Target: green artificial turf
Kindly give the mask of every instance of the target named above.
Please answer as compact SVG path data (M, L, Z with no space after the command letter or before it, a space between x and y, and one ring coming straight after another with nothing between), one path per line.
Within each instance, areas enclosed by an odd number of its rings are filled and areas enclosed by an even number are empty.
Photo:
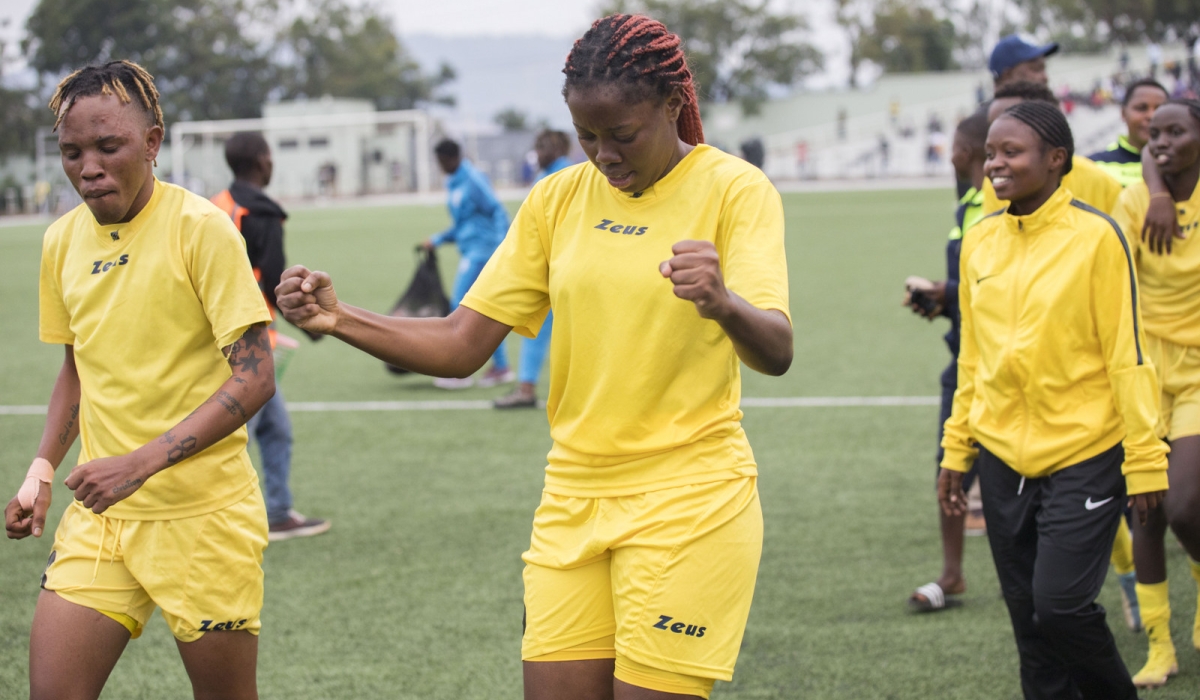
M521 565L549 441L544 413L482 411L293 413L296 441L292 484L299 510L334 521L330 534L270 545L259 667L262 698L520 698ZM970 587L963 608L936 615L912 615L903 604L911 589L936 577L941 565L932 483L936 407L748 408L745 425L758 458L767 536L756 596L734 682L718 685L713 698L1018 698L1016 653L986 543L981 537L968 539L966 569ZM785 195L796 348L794 368L782 379L745 374L744 394L751 397L934 395L947 355L940 338L945 322L927 323L899 307L904 276L943 276L945 235L951 224L951 194L935 191ZM412 246L447 222L441 207L380 207L298 210L288 223L290 261L330 271L343 300L378 310L388 309L412 275ZM40 228L0 228L0 405L45 404L62 352L36 341L36 291ZM470 390L447 396L422 377L390 377L380 363L330 339L314 345L304 341L280 385L291 402L491 398L504 389ZM22 697L26 686L28 632L41 571L51 545L50 534L38 541L0 542L0 699ZM157 615L141 639L131 642L102 696L108 699L189 697L187 680L169 633ZM1145 699L1195 698L1200 679L1200 659L1189 640L1196 591L1180 549L1168 545L1180 675ZM37 416L0 416L0 491L15 491L37 444L43 420ZM1145 661L1145 640L1122 625L1114 579L1101 594L1122 651L1134 671ZM58 484L49 532L71 494ZM457 259L447 250L441 261L447 284Z

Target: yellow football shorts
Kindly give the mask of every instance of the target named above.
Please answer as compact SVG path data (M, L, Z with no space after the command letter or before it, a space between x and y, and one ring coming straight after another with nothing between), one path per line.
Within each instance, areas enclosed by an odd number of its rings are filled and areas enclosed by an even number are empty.
M1146 338L1146 349L1156 368L1161 390L1159 436L1171 440L1200 434L1200 347L1179 345L1147 333Z
M624 497L580 498L544 493L535 515L530 550L523 555L526 617L521 657L527 661L556 661L615 658L615 677L627 683L659 691L708 697L714 680L731 680L750 609L762 547L763 527L755 476L741 479L686 486Z
M158 605L173 635L182 642L195 641L208 631L243 630L257 634L261 626L260 615L263 598L263 572L261 566L268 533L265 506L258 487L247 498L217 511L188 518L169 520L119 520L97 515L74 500L66 509L57 529L42 587L73 603L94 609L126 626L136 639Z

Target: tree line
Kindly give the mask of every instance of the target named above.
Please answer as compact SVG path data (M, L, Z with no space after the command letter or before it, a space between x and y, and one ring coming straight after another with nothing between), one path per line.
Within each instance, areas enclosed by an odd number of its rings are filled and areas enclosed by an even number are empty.
M444 64L427 73L405 49L389 18L374 4L344 0L41 0L27 21L20 50L39 82L31 89L0 88L0 154L31 151L35 130L50 119L44 107L48 93L62 76L80 65L119 57L136 60L157 76L166 121L258 117L266 101L328 96L369 99L381 110L401 109L434 103L453 104L447 85L455 79L453 67ZM849 44L851 76L867 60L890 72L941 71L986 64L985 32L994 17L1001 19L1000 34L1024 29L1075 50L1099 50L1109 43L1182 37L1199 29L1200 0L834 0L836 19ZM702 101L739 103L744 114L755 114L772 93L792 87L825 67L825 56L810 40L811 26L803 13L769 0L600 0L596 13L643 12L659 19L683 37Z
M368 99L380 110L404 109L431 103L453 104L453 97L444 88L456 77L452 67L445 64L427 73L404 48L389 19L376 6L344 0L311 0L303 5L285 0L41 0L28 18L20 48L28 67L37 73L37 85L28 89L0 88L0 153L31 151L36 128L53 122L45 106L48 94L64 75L84 64L124 58L138 62L155 75L166 122L260 117L263 102L325 96Z

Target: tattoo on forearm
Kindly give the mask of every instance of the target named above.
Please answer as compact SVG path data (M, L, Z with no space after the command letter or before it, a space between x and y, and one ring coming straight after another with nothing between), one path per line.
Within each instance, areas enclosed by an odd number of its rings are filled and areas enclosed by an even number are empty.
M240 416L243 420L247 419L246 413L243 407L236 398L226 391L220 390L214 398L218 404L224 407L229 414Z
M160 437L159 442L163 444L173 444L175 441L175 434L170 430L168 430Z
M184 437L178 444L172 446L167 453L167 461L169 465L174 465L181 461L191 454L196 449L197 439L193 436Z
M80 408L80 404L73 404L70 409L70 415L64 426L63 430L58 437L60 445L67 445L76 422Z
M250 327L243 335L229 347L228 362L234 372L249 372L257 376L259 372L258 367L271 353L270 339L265 326L259 324Z
M128 480L123 484L116 487L112 490L113 495L118 495L124 492L138 487L142 483L143 479L135 479L133 480Z
M243 385L248 384L246 380L240 377L235 376L231 379L237 384Z

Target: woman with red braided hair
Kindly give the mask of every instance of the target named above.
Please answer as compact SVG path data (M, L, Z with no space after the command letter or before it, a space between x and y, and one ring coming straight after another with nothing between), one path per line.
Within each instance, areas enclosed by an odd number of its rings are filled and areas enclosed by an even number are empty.
M286 272L276 294L285 317L306 330L332 334L394 365L436 376L466 376L478 369L511 329L533 338L551 308L555 313L548 412L553 442L524 572L526 624L522 648L527 700L651 700L682 696L708 698L715 680L731 679L751 604L763 535L753 453L740 424L740 363L772 376L786 373L793 356L781 198L759 169L705 145L693 82L677 36L647 16L613 15L595 22L566 59L564 95L588 163L569 167L540 181L523 204L505 240L455 312L443 319L393 319L339 303L328 275L297 266Z

